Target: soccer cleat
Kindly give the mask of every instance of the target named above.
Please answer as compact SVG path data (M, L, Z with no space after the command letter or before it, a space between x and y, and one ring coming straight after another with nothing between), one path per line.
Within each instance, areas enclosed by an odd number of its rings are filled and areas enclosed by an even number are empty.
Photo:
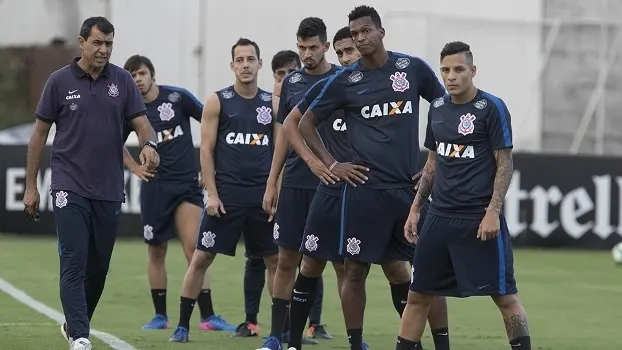
M90 341L88 339L84 338L79 338L71 343L70 350L92 350L92 345Z
M319 342L309 338L305 337L303 337L301 341L302 345L315 345L319 344ZM285 343L289 343L290 334L289 331L283 334L283 342ZM269 337L265 337L262 339L269 339Z
M188 331L189 330L184 327L180 327L178 326L175 330L172 336L169 340L169 342L172 342L187 343L189 340L188 334L189 335Z
M70 344L72 344L73 340L71 337L70 338L68 332L67 328L67 324L66 322L62 324L60 328L61 333L65 340Z
M206 319L201 319L199 327L201 330L212 331L219 331L236 332L237 327L231 324L230 324L219 315L214 315Z
M368 344L364 342L363 342L362 346L362 350L369 350L370 348Z
M269 337L262 346L263 347L256 349L259 350L283 350L282 343L280 340L275 337Z
M306 335L310 338L319 339L333 339L333 336L329 333L328 333L326 329L326 325L313 325L309 327L309 329Z
M160 314L156 314L150 322L142 327L142 329L146 330L167 329L168 327L168 320L166 316Z
M247 321L237 326L234 336L235 337L254 337L259 335L260 330L259 326L250 322Z

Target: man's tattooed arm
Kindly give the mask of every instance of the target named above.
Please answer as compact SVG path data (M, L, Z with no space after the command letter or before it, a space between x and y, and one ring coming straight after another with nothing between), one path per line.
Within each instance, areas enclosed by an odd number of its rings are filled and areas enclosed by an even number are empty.
M519 338L529 336L529 332L527 319L524 312L521 314L516 314L509 316L511 317L504 318L504 322L508 338L510 341L515 340Z
M513 175L513 165L512 150L508 147L503 149L499 149L494 151L497 166L492 197L488 210L500 213Z
M431 193L435 175L436 169L436 154L433 150L428 152L428 157L418 184L418 190L415 198L412 205L412 209L416 211L420 211L422 207L429 198Z

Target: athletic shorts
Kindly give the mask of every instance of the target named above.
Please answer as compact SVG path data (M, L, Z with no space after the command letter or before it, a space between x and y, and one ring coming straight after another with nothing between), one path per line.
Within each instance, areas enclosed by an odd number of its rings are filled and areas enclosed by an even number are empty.
M166 181L152 180L148 182L142 182L140 192L141 221L143 228L143 234L145 243L152 245L156 245L164 243L168 241L175 236L176 232L175 219L175 212L178 206L185 201L203 208L204 204L203 199L203 193L197 181Z
M244 240L246 251L248 256L259 257L271 256L278 252L276 245L273 243L272 238L274 227L273 223L268 221L269 216L260 206L254 207L233 206L223 203L226 213L218 217L208 215L204 212L197 241L196 249L212 253L234 256L242 233L244 233Z
M413 272L410 290L426 294L459 297L505 295L518 293L514 276L512 247L508 227L504 217L500 216L500 231L497 237L491 240L483 241L477 238L477 234L481 219L460 219L428 214L419 236L417 247L413 261Z
M304 231L303 241L300 247L300 252L317 260L343 263L345 257L340 253L343 248L343 236L341 235L342 223L341 219L342 213L342 196L345 185L341 189L337 188L322 188L317 191L311 203Z
M276 245L293 250L298 251L300 248L304 233L306 221L313 198L317 190L303 189L284 187L280 190L275 221L273 238Z

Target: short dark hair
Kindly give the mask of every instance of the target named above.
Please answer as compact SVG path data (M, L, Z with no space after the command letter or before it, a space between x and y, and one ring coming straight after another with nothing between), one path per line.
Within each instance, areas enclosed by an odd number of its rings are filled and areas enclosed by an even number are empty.
M271 66L273 73L279 68L283 67L293 62L299 69L301 66L300 58L298 54L291 50L283 50L278 52L274 55L272 59Z
M338 30L333 39L333 46L334 46L336 42L345 39L352 39L352 34L351 36L350 28L347 26Z
M260 59L260 51L259 47L256 42L246 38L239 38L237 42L232 46L231 51L232 61L235 57L235 49L239 46L253 46L255 49L257 57L257 59Z
M145 56L138 55L134 55L127 59L124 65L124 69L131 73L137 71L143 65L147 67L151 74L152 78L155 76L155 70L153 65L150 59Z
M355 7L348 15L349 23L357 19L365 17L370 17L372 21L377 28L382 28L382 24L380 16L376 10L372 7L364 5Z
M312 37L318 36L321 42L323 43L327 41L327 28L323 20L317 17L307 17L300 22L296 35L298 38L305 39L314 38Z
M469 45L463 42L459 41L453 41L455 42L450 42L445 45L442 50L440 54L440 58L441 62L446 56L457 54L464 53L469 63L473 63L473 55Z
M79 36L87 40L90 35L93 28L96 27L103 33L107 35L112 34L114 35L115 30L113 25L108 19L104 17L99 16L97 17L90 17L84 20L81 27L80 31Z

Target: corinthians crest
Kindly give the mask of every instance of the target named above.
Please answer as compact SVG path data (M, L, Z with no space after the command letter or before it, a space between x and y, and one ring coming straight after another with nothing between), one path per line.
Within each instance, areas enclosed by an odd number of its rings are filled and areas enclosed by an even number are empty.
M474 129L474 125L473 121L477 118L475 116L469 113L465 114L467 115L462 115L460 118L460 123L458 126L458 132L463 135L468 135L473 133Z
M393 82L392 85L393 90L397 92L403 92L408 89L409 89L409 81L406 79L407 73L403 72L397 72L390 76L391 81Z
M268 107L263 106L256 108L257 114L258 112L257 119L258 123L265 125L267 125L271 123L272 119L272 109Z

